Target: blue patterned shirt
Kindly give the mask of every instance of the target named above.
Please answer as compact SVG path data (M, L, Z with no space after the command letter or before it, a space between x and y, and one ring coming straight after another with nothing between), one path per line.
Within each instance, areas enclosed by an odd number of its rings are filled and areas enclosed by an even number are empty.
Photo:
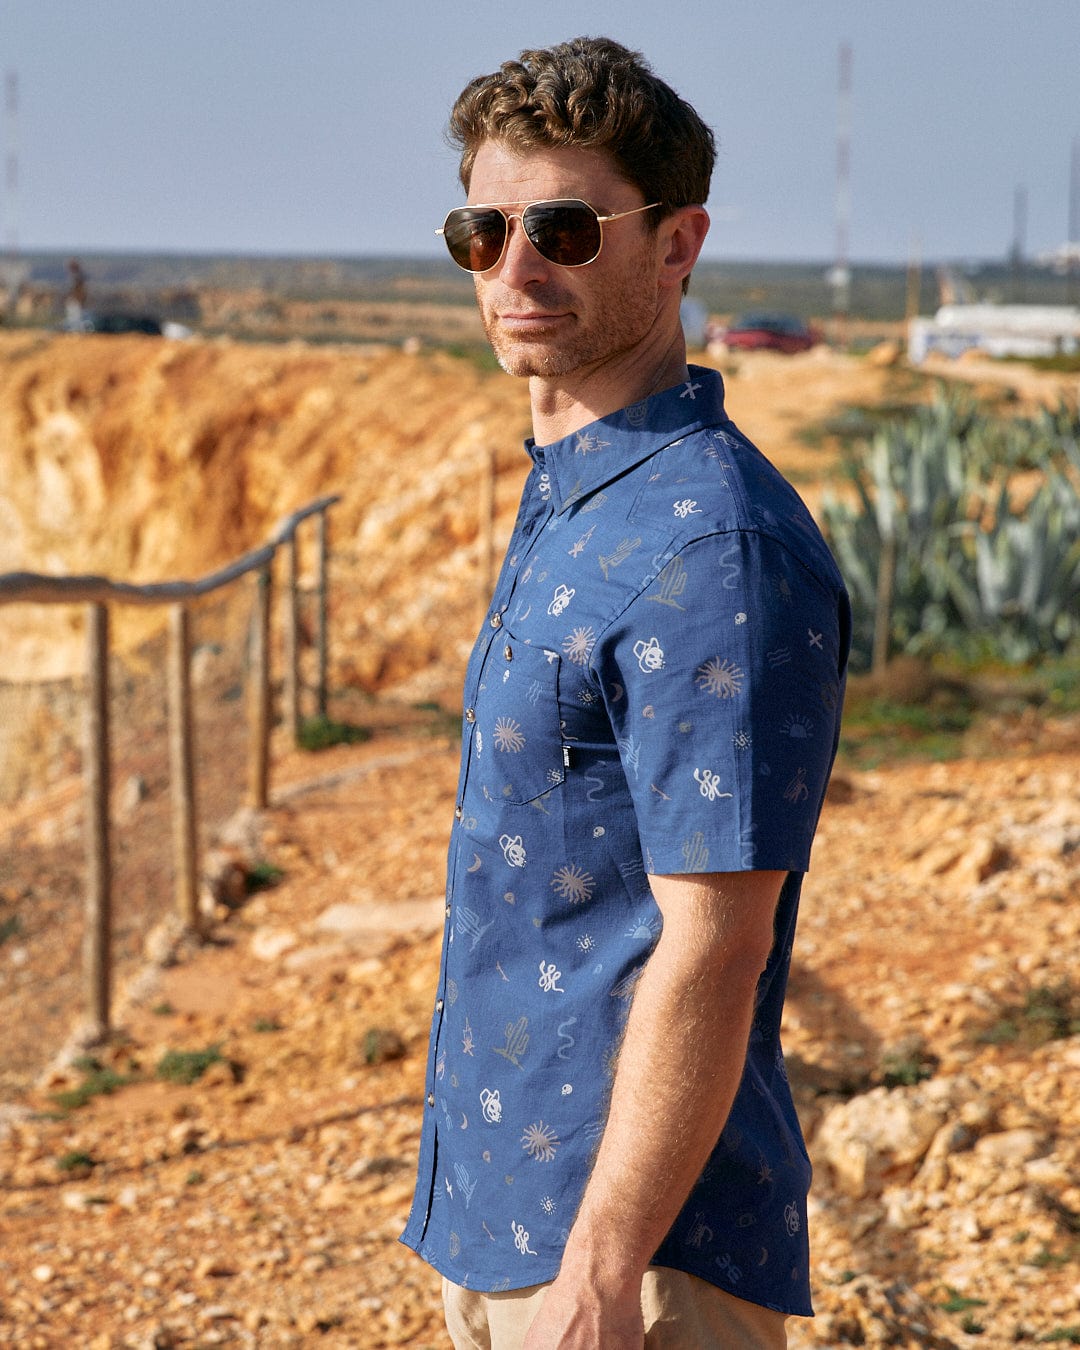
M417 1188L403 1241L452 1281L484 1292L520 1288L554 1279L602 1131L618 1047L637 979L662 929L646 874L785 870L771 954L760 982L746 1068L725 1129L654 1262L693 1273L739 1296L789 1313L810 1314L806 1200L811 1171L787 1082L779 1032L801 884L837 743L849 630L848 600L832 557L799 496L725 416L721 376L693 366L689 381L608 416L549 446L526 445L533 462L491 608L468 664L456 820L450 843L442 966L432 1029Z

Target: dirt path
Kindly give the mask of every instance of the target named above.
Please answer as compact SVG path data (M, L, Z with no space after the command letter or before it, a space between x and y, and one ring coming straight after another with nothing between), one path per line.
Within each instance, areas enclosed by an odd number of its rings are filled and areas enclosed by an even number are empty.
M10 1344L116 1346L445 1346L435 1276L396 1242L407 1208L422 1105L421 1084L441 925L442 859L457 756L450 742L405 735L285 763L276 804L258 825L262 853L284 873L279 884L220 914L211 940L139 985L121 1016L125 1038L102 1061L138 1080L59 1119L46 1118L51 1093L81 1082L81 1073L59 1075L9 1113L0 1160L0 1332ZM1080 886L1079 751L1073 751L839 774L825 815L807 890L786 1035L791 1074L814 1146L817 1320L793 1331L793 1345L833 1346L888 1325L898 1280L908 1314L904 1345L967 1345L958 1317L939 1309L957 1289L978 1308L982 1346L1004 1346L1076 1324L1077 1264L1067 1216L1080 1210L1078 1037L1041 1046L984 1038L1036 989L1069 981L1080 923L1074 900ZM944 1156L932 1188L899 1162L883 1186L853 1194L829 1155L828 1114L874 1090L892 1056L933 1056L935 1080L970 1084L954 1116L976 1122L966 1146ZM212 1048L222 1057L188 1087L154 1077L163 1054ZM995 1180L980 1180L975 1164L983 1146L1000 1161ZM1076 746L1080 728L1071 723L1050 731Z

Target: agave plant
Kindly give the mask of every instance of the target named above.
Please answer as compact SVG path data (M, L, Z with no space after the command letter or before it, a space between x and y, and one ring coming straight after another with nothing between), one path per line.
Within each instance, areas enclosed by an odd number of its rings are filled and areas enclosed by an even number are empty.
M956 646L975 635L1005 660L1022 662L1043 651L1060 650L1080 631L1080 415L1062 405L1029 421L997 419L940 396L933 405L881 431L842 467L850 489L844 497L828 496L823 505L826 531L856 604L855 657L862 664L890 649L924 653ZM1017 469L1039 466L1044 478L1035 494L1022 503L1011 488Z

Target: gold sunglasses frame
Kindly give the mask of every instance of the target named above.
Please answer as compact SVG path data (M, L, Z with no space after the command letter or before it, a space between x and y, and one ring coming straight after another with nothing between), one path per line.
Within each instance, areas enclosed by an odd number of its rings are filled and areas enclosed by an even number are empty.
M445 237L446 227L451 215L463 210L495 210L503 217L505 224L503 244L498 257L488 268L472 269L458 262L451 252L451 259L461 269L473 275L482 275L499 266L505 256L510 241L510 222L515 219L522 223L522 231L532 248L547 262L554 266L573 268L589 265L598 258L603 247L604 235L603 227L605 223L647 211L662 204L658 201L617 213L602 214L583 198L557 198L553 199L540 199L522 204L518 203L477 203L451 209L444 219L443 225L435 230L435 234ZM532 206L552 206L578 204L587 208L594 216L599 226L600 236L596 251L589 259L579 263L558 263L543 254L529 235L524 223L524 215ZM521 209L515 212L504 209L519 204Z

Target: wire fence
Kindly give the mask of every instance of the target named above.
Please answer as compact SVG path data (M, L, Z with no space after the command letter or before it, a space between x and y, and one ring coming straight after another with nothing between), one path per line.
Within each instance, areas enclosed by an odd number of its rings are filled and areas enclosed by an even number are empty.
M281 659L282 717L298 726L301 690L306 686L315 711L325 711L326 511L336 498L326 498L285 521L270 544L202 582L129 589L95 578L0 577L0 608L6 631L41 630L44 614L59 638L81 638L85 668L69 677L31 682L0 678L0 1099L28 1086L81 1022L88 1041L107 1035L114 991L143 966L151 936L165 926L198 926L194 892L201 860L241 805L266 805L269 748L272 589L280 590L273 644ZM98 643L101 670L95 673L95 623L108 635L110 604L37 600L35 595L45 581L141 605L171 605L166 626L159 607L138 642ZM296 526L309 513L317 516L315 594L300 596Z

